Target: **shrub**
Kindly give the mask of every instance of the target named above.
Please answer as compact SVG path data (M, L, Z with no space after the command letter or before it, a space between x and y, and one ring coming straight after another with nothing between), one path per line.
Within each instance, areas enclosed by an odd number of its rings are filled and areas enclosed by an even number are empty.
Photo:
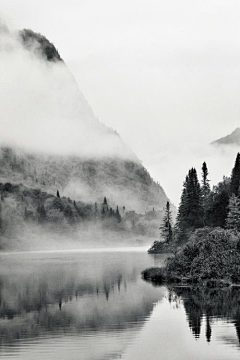
M227 279L236 282L240 282L240 267L239 244L239 236L232 233L232 232L221 229L216 229L203 236L195 234L183 248L173 257L168 260L166 268L167 278L171 277L173 273L180 277L190 278L194 281L202 281L208 279Z

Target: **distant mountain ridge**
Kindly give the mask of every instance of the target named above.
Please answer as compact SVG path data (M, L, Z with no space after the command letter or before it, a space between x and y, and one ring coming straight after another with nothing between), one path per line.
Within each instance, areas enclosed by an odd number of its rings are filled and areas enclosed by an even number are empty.
M240 128L238 127L230 134L226 136L216 140L212 142L211 141L211 145L239 145L240 147Z
M141 215L150 212L158 214L160 220L156 219L157 231L163 216L165 204L169 200L160 184L155 182L134 153L123 141L117 132L99 122L85 98L79 89L77 83L64 62L55 46L40 34L25 29L18 33L18 39L24 48L24 52L29 51L31 57L36 58L35 72L40 64L39 77L47 68L49 72L56 67L65 71L61 74L60 80L56 79L58 72L54 73L50 80L59 80L59 84L50 94L55 94L55 90L61 89L59 97L53 98L56 103L60 100L61 110L50 107L50 114L47 113L41 100L46 98L41 94L39 101L41 107L36 107L36 112L40 109L43 122L45 114L51 122L51 116L55 114L53 110L57 111L56 121L61 114L70 129L74 129L74 125L79 122L83 126L78 128L89 135L86 142L83 135L80 141L85 141L81 149L87 148L86 153L77 152L67 153L58 152L54 153L35 150L29 147L23 148L22 144L8 145L0 142L0 183L22 184L30 189L37 189L48 194L56 195L56 190L60 191L61 196L69 197L75 201L90 203L92 207L96 201L99 205L105 196L113 207L126 208L126 211L134 211ZM48 145L49 140L54 143L55 139L58 135L58 122L49 131L50 124L46 123L41 124L41 129L55 135L48 139L48 134L44 131L41 139L42 143ZM73 134L69 131L65 138L76 140L82 135L80 131ZM172 205L174 218L177 210ZM74 99L68 103L68 99L74 94ZM26 209L26 213L31 210L31 204ZM65 136L60 144L64 147ZM18 201L18 207L21 202L21 197ZM40 68L43 60L44 67ZM65 100L67 101L65 114ZM15 56L13 50L11 56ZM38 91L35 98L38 99ZM94 146L92 152L90 146ZM35 101L33 105L35 111ZM52 85L49 81L48 86Z

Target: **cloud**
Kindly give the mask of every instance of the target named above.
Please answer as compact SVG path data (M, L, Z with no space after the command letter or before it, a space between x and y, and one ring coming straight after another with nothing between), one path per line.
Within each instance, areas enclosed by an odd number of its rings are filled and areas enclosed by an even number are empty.
M0 125L1 131L0 140L1 144L13 144L26 150L46 152L57 154L73 154L85 157L102 157L115 156L123 158L137 158L115 132L101 124L94 115L91 108L80 91L76 82L64 62L60 61L54 62L47 61L39 51L39 41L32 41L29 48L24 47L18 32L10 32L6 27L0 26L0 77L1 81L0 92L1 103L0 110Z

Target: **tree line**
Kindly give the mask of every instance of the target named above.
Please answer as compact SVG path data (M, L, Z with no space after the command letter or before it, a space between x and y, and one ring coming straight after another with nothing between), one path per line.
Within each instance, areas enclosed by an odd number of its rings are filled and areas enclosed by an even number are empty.
M240 155L238 152L230 177L226 177L211 189L210 184L208 168L205 161L202 165L201 181L199 181L196 169L191 168L185 178L184 182L179 206L175 226L173 226L171 211L169 202L166 203L165 214L162 225L160 227L161 235L166 242L172 241L173 239L180 243L186 240L191 232L199 228L208 227L212 228L219 227L236 231L240 231Z

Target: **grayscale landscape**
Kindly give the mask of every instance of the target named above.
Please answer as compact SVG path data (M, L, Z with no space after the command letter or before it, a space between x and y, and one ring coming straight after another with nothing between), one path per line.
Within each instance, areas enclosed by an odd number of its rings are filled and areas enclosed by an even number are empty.
M114 2L109 0L95 1L0 0L0 358L12 360L118 360L239 360L240 350L240 114L239 96L240 82L239 62L240 32L239 17L240 5L233 0L227 3L215 0L205 3L147 0Z

